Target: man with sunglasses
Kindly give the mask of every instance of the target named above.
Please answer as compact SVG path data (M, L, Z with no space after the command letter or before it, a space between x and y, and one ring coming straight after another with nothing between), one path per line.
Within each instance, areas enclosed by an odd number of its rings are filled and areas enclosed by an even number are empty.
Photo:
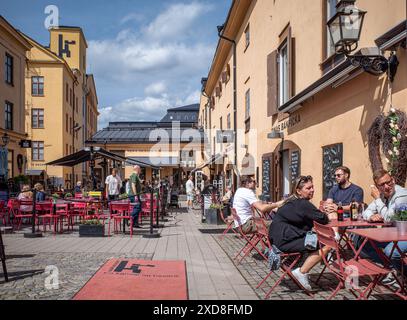
M375 185L371 185L371 195L374 199L363 213L363 218L368 221L375 222L379 222L384 221L389 222L394 214L396 206L398 205L407 203L407 189L395 184L394 178L385 170L381 169L374 172L373 177ZM393 255L390 257L391 252L393 248L393 242L389 243L376 243L377 247L383 248L384 252L391 260L395 269L400 270L401 266L400 261L400 255L398 251L394 250ZM383 262L371 245L368 242L361 251L377 262ZM397 243L402 252L407 252L407 241L401 241ZM390 275L383 281L388 284L395 283L395 279Z
M259 210L259 211L263 213L267 213L280 206L284 202L282 201L274 203L266 203L261 201L257 199L255 194L256 184L256 180L251 176L242 176L240 181L241 183L241 187L237 189L233 199L233 207L240 219L240 223L242 228L243 233L247 234L256 232L257 228L255 223L252 217L252 206ZM239 227L239 222L235 220L235 227ZM267 227L270 226L266 222Z
M362 188L354 184L349 181L351 173L349 167L341 166L335 169L335 179L338 184L333 187L329 191L325 206L325 210L329 213L336 212L338 203L341 202L345 212L350 212L350 205L353 199L358 203L363 203L363 198L364 196Z

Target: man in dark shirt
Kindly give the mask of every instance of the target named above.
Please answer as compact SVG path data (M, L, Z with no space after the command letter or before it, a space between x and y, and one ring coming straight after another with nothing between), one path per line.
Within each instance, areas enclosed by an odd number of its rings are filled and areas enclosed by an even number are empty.
M358 204L363 203L363 190L358 186L354 184L349 181L350 177L350 168L343 166L336 168L335 177L337 184L329 192L327 200L326 199L325 209L327 212L336 211L338 203L341 202L344 211L350 212L350 203L352 202L353 198Z

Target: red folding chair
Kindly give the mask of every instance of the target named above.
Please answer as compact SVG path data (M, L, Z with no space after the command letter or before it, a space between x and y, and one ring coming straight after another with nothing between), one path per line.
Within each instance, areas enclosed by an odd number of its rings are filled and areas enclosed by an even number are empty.
M20 230L22 225L23 219L27 219L31 220L32 218L33 202L32 200L24 199L20 199L22 200L17 200L18 202L18 209L14 209L14 213L15 223L17 226L16 230Z
M327 267L335 276L340 282L328 299L332 299L342 288L346 287L358 300L363 299L368 299L374 289L387 274L391 272L391 270L379 266L368 259L355 258L347 259L343 256L341 248L335 238L335 233L332 227L322 225L314 222L314 229L317 234L320 247L320 251L324 262ZM336 260L329 262L326 257L322 253L322 247L327 246L334 250L336 255ZM364 290L360 289L357 284L354 283L353 278L354 277L362 278L363 276L369 283Z
M60 204L56 204L56 211L54 217L54 233L56 233L58 224L59 224L60 229L60 233L63 233L63 229L64 221L66 221L68 225L68 232L70 228L69 219L69 204L67 203L62 203ZM73 226L72 229L73 231Z
M220 216L222 220L226 225L226 227L223 233L219 237L220 240L223 240L224 236L231 230L236 234L238 234L238 232L233 228L234 224L234 220L229 220L224 216L223 211L221 209Z
M118 227L117 229L118 223L120 223L124 220L129 220L130 224L130 235L132 238L133 230L133 220L131 214L131 210L130 201L125 201L127 202L110 202L109 205L110 211L110 215L111 219L109 219L108 228L108 234L110 237L110 223L113 218L114 226L114 231L116 234Z
M240 218L237 213L235 208L231 208L233 217L235 221L237 221L238 225L237 230L245 243L241 250L238 252L234 258L237 265L248 255L254 250L258 252L264 259L268 259L261 250L257 246L260 242L264 248L263 235L257 232L252 233L248 234L244 233L242 229L242 224ZM257 223L255 219L256 225Z
M5 227L7 224L8 217L6 207L6 202L4 200L0 200L0 218L2 221L2 223Z
M54 217L53 212L53 205L52 201L48 200L50 201L37 202L36 205L36 211L38 222L38 227L42 220L43 228L44 233L46 230L46 226L48 225L51 231L51 221L52 221Z
M69 211L69 216L68 218L69 222L72 226L75 224L75 220L79 217L79 221L82 221L86 219L87 211L87 203L85 202L73 202L73 203L70 210Z

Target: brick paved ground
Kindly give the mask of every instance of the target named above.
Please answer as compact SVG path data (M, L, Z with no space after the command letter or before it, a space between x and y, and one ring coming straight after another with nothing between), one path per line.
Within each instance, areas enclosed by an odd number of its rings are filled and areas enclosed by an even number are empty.
M160 237L153 239L144 238L139 232L130 239L129 235L118 234L102 238L78 238L77 226L74 232L55 236L49 232L39 239L28 239L23 237L24 231L3 235L6 247L7 263L10 279L9 283L4 282L2 274L0 274L0 299L71 299L74 295L108 259L117 257L159 260L186 260L189 295L192 300L220 300L224 299L237 300L251 300L264 299L265 292L276 279L274 274L262 288L256 289L257 283L266 275L267 267L266 262L251 256L243 260L241 264L235 265L232 259L242 244L240 239L230 234L220 241L219 234L225 226L213 226L202 224L199 211L186 212L184 208L171 211L164 228L159 229ZM284 280L269 299L311 299L294 285L291 280ZM325 299L336 283L332 275L327 274L322 277L319 290L314 294L314 299ZM52 265L58 267L60 281L58 289L46 289L44 284L48 274L44 273L46 267ZM374 294L372 299L393 299L393 296L382 294ZM338 299L348 298L355 299L348 292L342 291ZM310 280L317 278L318 267ZM143 229L141 233L148 231Z

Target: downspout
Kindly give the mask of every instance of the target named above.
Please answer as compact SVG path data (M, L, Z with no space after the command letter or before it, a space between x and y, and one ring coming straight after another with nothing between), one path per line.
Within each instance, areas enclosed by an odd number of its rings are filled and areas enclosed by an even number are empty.
M217 27L218 31L218 36L222 39L223 39L232 43L233 47L233 102L234 124L234 143L234 154L235 172L236 178L235 176L235 181L234 185L235 189L234 191L236 191L237 187L238 171L237 173L237 82L236 71L237 67L236 46L236 41L228 38L224 36L221 34L224 29L224 25L222 25Z

